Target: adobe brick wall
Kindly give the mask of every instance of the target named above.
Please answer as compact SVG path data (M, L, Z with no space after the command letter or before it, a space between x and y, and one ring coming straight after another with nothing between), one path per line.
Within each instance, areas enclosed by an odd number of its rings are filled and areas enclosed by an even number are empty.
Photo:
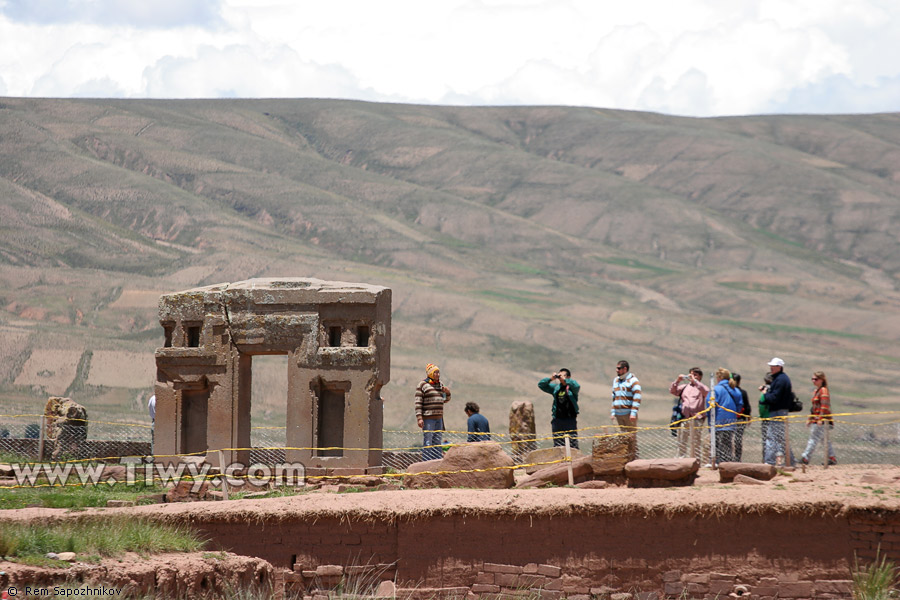
M563 596L599 596L616 592L642 591L641 600L669 597L713 598L735 593L753 598L850 598L850 571L856 554L863 558L873 556L878 546L895 560L900 556L900 512L845 511L832 514L784 514L773 511L762 514L738 514L718 516L686 512L673 515L628 516L600 515L584 516L444 515L408 520L283 520L277 523L196 523L214 543L234 552L264 558L277 567L299 573L310 572L323 565L396 565L396 582L404 589L444 590L451 597L464 587L469 598L533 588L550 600Z

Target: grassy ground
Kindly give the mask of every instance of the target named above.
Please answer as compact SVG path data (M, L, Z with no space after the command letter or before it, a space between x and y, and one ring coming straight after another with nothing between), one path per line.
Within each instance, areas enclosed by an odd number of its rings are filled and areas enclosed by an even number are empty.
M0 523L0 554L10 560L35 564L43 564L48 553L74 552L80 556L97 558L118 556L126 552L151 553L174 552L195 552L201 550L204 544L197 534L187 528L156 524L134 518L114 518L95 521L60 523L51 527L41 524Z

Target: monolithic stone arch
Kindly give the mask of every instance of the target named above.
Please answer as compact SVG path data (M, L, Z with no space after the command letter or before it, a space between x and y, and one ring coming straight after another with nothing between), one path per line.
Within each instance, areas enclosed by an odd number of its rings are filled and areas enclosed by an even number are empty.
M288 355L287 434L286 460L302 462L309 472L361 473L377 471L381 464L383 409L380 390L390 379L391 289L378 286L297 278L259 279L213 285L161 296L158 315L165 332L165 346L156 351L157 376L154 454L158 463L176 464L185 453L208 453L207 461L218 466L218 449L226 449L225 463L249 463L251 364L253 355L280 354ZM336 446L340 450L315 450Z

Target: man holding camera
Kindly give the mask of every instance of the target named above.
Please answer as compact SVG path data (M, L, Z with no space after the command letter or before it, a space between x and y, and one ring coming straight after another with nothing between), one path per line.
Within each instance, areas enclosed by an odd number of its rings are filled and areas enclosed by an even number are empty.
M554 446L563 446L565 442L565 437L569 436L571 447L578 448L577 428L578 402L578 396L580 389L580 384L571 377L571 372L566 368L562 368L557 372L553 373L550 377L543 378L538 383L539 389L553 396L552 415L551 426Z

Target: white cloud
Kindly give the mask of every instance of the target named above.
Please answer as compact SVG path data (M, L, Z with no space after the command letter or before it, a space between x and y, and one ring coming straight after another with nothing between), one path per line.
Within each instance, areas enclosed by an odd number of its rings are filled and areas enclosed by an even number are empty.
M122 0L6 0L0 7L0 13L17 22L45 24L84 23L107 25L127 25L138 28L156 28L177 27L189 25L211 26L219 23L220 0Z
M13 0L0 9L0 74L9 94L67 96L101 93L131 97L333 97L427 103L587 105L694 115L748 114L772 111L803 112L813 103L842 113L866 106L878 111L900 110L895 83L900 74L895 45L900 36L900 6L893 0L633 0L624 4L581 0L394 0L332 0L320 3L268 0L164 0L156 1L64 0L62 15L49 19L46 0ZM103 21L98 6L119 12ZM188 12L172 22L182 4Z

